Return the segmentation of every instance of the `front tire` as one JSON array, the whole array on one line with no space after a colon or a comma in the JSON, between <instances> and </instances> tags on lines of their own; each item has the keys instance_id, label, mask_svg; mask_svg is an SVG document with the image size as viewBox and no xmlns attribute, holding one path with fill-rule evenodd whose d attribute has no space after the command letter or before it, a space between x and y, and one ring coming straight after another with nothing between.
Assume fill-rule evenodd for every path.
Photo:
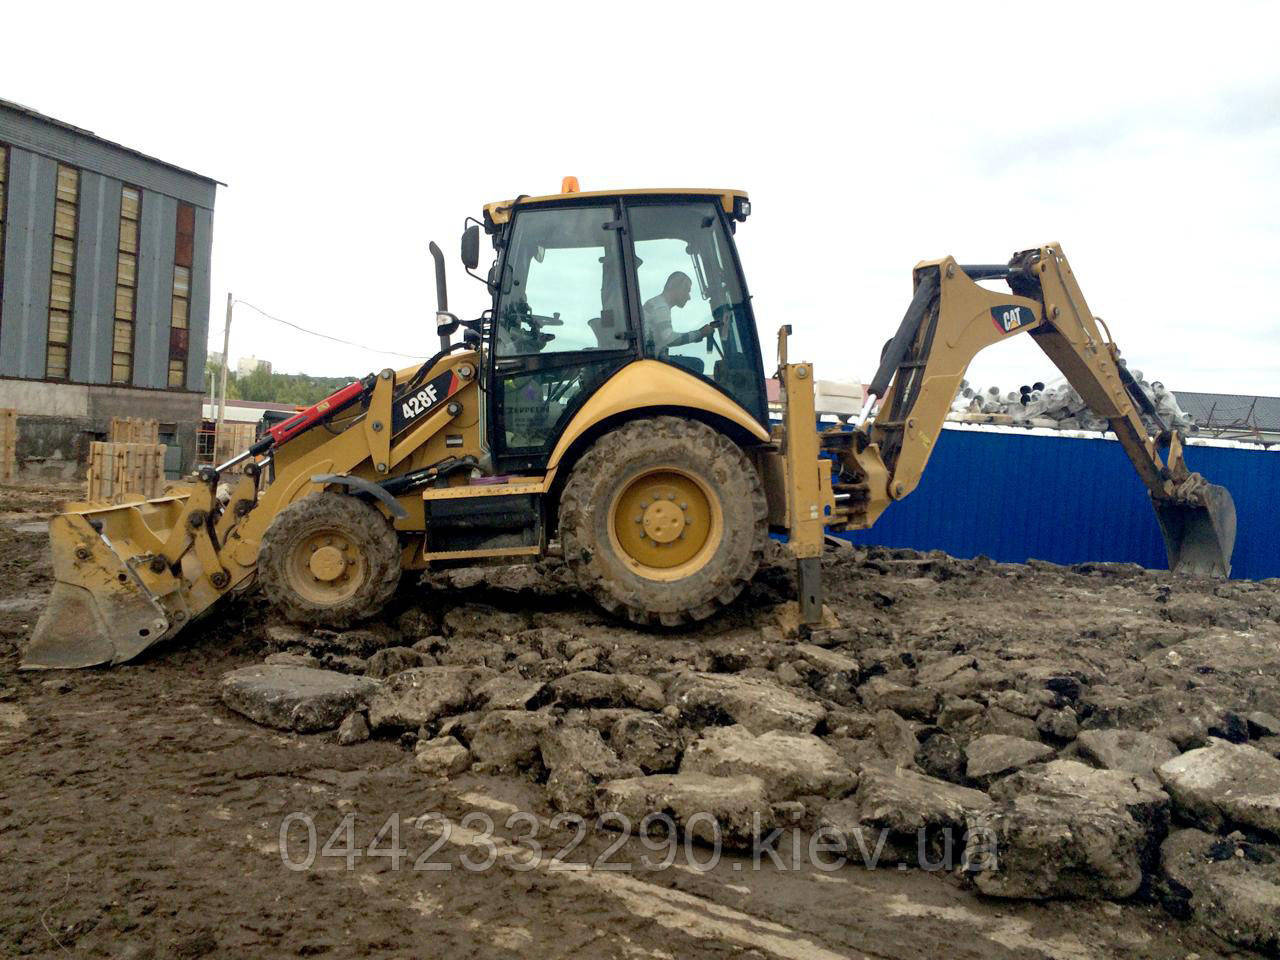
<instances>
[{"instance_id":1,"label":"front tire","mask_svg":"<svg viewBox=\"0 0 1280 960\"><path fill-rule=\"evenodd\" d=\"M335 628L345 627L379 612L395 591L400 575L400 549L396 533L379 510L349 495L322 491L290 504L275 517L262 538L258 561L258 578L267 597L291 622Z\"/></svg>"},{"instance_id":2,"label":"front tire","mask_svg":"<svg viewBox=\"0 0 1280 960\"><path fill-rule=\"evenodd\" d=\"M577 462L561 496L559 529L565 558L580 587L608 611L640 624L678 625L705 619L736 599L758 568L767 540L767 507L760 477L740 448L723 434L700 422L667 416L630 422L598 439Z\"/></svg>"}]
</instances>

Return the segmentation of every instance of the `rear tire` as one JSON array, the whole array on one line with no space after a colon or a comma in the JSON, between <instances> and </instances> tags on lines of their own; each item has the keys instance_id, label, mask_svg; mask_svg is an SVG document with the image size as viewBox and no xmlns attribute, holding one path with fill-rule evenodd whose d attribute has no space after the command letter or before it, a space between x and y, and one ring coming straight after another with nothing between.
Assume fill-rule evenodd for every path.
<instances>
[{"instance_id":1,"label":"rear tire","mask_svg":"<svg viewBox=\"0 0 1280 960\"><path fill-rule=\"evenodd\" d=\"M322 491L290 504L279 513L263 535L258 560L258 578L268 599L287 619L302 624L341 628L378 613L393 594L400 578L400 546L395 532L380 511L349 495Z\"/></svg>"},{"instance_id":2,"label":"rear tire","mask_svg":"<svg viewBox=\"0 0 1280 960\"><path fill-rule=\"evenodd\" d=\"M663 416L628 423L598 439L577 462L561 496L559 527L564 556L579 585L606 610L637 623L673 626L705 619L736 599L759 566L767 541L767 509L761 478L740 448L727 437L701 422Z\"/></svg>"}]
</instances>

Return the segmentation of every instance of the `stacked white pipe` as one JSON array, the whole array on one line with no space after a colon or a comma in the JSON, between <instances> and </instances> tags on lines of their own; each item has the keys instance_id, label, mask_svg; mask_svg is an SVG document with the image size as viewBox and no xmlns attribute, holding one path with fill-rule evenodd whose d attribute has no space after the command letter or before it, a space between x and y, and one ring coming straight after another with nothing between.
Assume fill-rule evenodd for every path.
<instances>
[{"instance_id":1,"label":"stacked white pipe","mask_svg":"<svg viewBox=\"0 0 1280 960\"><path fill-rule=\"evenodd\" d=\"M984 415L1001 415L1009 417L1012 424L1028 427L1051 426L1063 429L1082 429L1102 432L1108 429L1107 421L1090 410L1077 391L1062 379L1047 385L1039 382L1024 386L1015 391L1003 391L995 385L978 391L965 380L951 407L954 418L959 419ZM1147 381L1142 371L1134 369L1131 374L1141 390L1149 400L1166 427L1184 434L1195 432L1199 427L1190 415L1181 409L1173 393L1159 381ZM1150 431L1159 429L1155 419L1143 413L1143 419Z\"/></svg>"}]
</instances>

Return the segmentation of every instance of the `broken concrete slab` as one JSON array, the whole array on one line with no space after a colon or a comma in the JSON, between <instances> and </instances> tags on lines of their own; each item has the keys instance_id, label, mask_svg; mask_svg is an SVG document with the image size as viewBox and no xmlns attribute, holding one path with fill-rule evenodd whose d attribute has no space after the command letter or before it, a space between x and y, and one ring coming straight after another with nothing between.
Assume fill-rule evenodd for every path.
<instances>
[{"instance_id":1,"label":"broken concrete slab","mask_svg":"<svg viewBox=\"0 0 1280 960\"><path fill-rule=\"evenodd\" d=\"M1171 804L1169 796L1154 782L1128 771L1100 769L1070 759L1057 759L1043 765L1019 771L995 783L990 790L991 798L1006 802L1018 796L1030 794L1063 797L1086 797L1096 802L1116 804L1134 815L1140 822L1151 824L1159 832L1161 822L1167 827Z\"/></svg>"},{"instance_id":2,"label":"broken concrete slab","mask_svg":"<svg viewBox=\"0 0 1280 960\"><path fill-rule=\"evenodd\" d=\"M588 670L583 670L567 674L552 681L548 686L556 702L565 707L578 708L629 707L650 710L659 710L667 704L659 685L651 679L634 674L620 673L614 674Z\"/></svg>"},{"instance_id":3,"label":"broken concrete slab","mask_svg":"<svg viewBox=\"0 0 1280 960\"><path fill-rule=\"evenodd\" d=\"M871 739L880 755L895 765L909 767L914 765L919 743L913 726L892 710L879 710L872 717Z\"/></svg>"},{"instance_id":4,"label":"broken concrete slab","mask_svg":"<svg viewBox=\"0 0 1280 960\"><path fill-rule=\"evenodd\" d=\"M548 770L554 771L558 768L571 764L580 768L594 780L628 778L642 775L639 767L622 761L615 752L606 744L598 731L593 727L585 725L568 725L560 724L549 728L540 734L538 741L542 762Z\"/></svg>"},{"instance_id":5,"label":"broken concrete slab","mask_svg":"<svg viewBox=\"0 0 1280 960\"><path fill-rule=\"evenodd\" d=\"M781 731L769 731L757 737L741 725L708 728L685 750L680 766L680 773L695 772L721 776L752 775L762 780L770 801L781 802L809 795L837 798L851 791L858 784L857 775L830 746L812 734L792 734Z\"/></svg>"},{"instance_id":6,"label":"broken concrete slab","mask_svg":"<svg viewBox=\"0 0 1280 960\"><path fill-rule=\"evenodd\" d=\"M1208 746L1190 751L1167 761L1155 769L1158 778L1172 797L1176 810L1191 822L1215 832L1228 825L1254 829L1280 839L1280 760L1251 745L1212 740Z\"/></svg>"},{"instance_id":7,"label":"broken concrete slab","mask_svg":"<svg viewBox=\"0 0 1280 960\"><path fill-rule=\"evenodd\" d=\"M1191 917L1235 945L1280 956L1280 849L1219 837L1193 828L1171 833L1160 849L1166 906L1179 915Z\"/></svg>"},{"instance_id":8,"label":"broken concrete slab","mask_svg":"<svg viewBox=\"0 0 1280 960\"><path fill-rule=\"evenodd\" d=\"M1034 742L1039 740L1039 729L1035 720L1010 711L1000 706L992 705L967 725L972 737L978 737L990 734L1004 735Z\"/></svg>"},{"instance_id":9,"label":"broken concrete slab","mask_svg":"<svg viewBox=\"0 0 1280 960\"><path fill-rule=\"evenodd\" d=\"M510 671L480 683L475 689L476 701L480 708L490 710L517 709L535 709L546 700L546 683L536 679L526 679L517 672Z\"/></svg>"},{"instance_id":10,"label":"broken concrete slab","mask_svg":"<svg viewBox=\"0 0 1280 960\"><path fill-rule=\"evenodd\" d=\"M977 669L977 660L972 655L958 654L943 657L926 662L917 672L917 682L921 684L940 684L950 679L962 669Z\"/></svg>"},{"instance_id":11,"label":"broken concrete slab","mask_svg":"<svg viewBox=\"0 0 1280 960\"><path fill-rule=\"evenodd\" d=\"M426 663L426 658L421 652L409 647L394 646L381 649L369 656L365 675L376 678L384 678L411 668L422 666Z\"/></svg>"},{"instance_id":12,"label":"broken concrete slab","mask_svg":"<svg viewBox=\"0 0 1280 960\"><path fill-rule=\"evenodd\" d=\"M370 725L376 730L386 727L412 729L435 722L450 715L465 712L474 703L474 691L478 684L493 676L493 671L480 667L452 666L424 666L400 672L384 680L368 704Z\"/></svg>"},{"instance_id":13,"label":"broken concrete slab","mask_svg":"<svg viewBox=\"0 0 1280 960\"><path fill-rule=\"evenodd\" d=\"M1036 728L1040 734L1059 742L1074 740L1079 732L1078 717L1070 707L1046 708L1039 713L1036 718Z\"/></svg>"},{"instance_id":14,"label":"broken concrete slab","mask_svg":"<svg viewBox=\"0 0 1280 960\"><path fill-rule=\"evenodd\" d=\"M963 836L968 817L991 808L992 802L986 794L910 770L875 764L866 764L860 769L858 790L850 797L823 807L818 820L844 845L846 855L867 854L880 847L891 860L919 866L930 865L941 857L954 862L964 847Z\"/></svg>"},{"instance_id":15,"label":"broken concrete slab","mask_svg":"<svg viewBox=\"0 0 1280 960\"><path fill-rule=\"evenodd\" d=\"M570 762L561 765L551 770L546 783L547 797L553 808L563 813L573 814L586 818L594 814L598 781L579 764Z\"/></svg>"},{"instance_id":16,"label":"broken concrete slab","mask_svg":"<svg viewBox=\"0 0 1280 960\"><path fill-rule=\"evenodd\" d=\"M1156 767L1180 753L1172 741L1158 735L1130 729L1107 729L1103 730L1087 730L1080 733L1076 740L1080 755L1091 762L1106 769L1121 770L1158 782L1155 772Z\"/></svg>"},{"instance_id":17,"label":"broken concrete slab","mask_svg":"<svg viewBox=\"0 0 1280 960\"><path fill-rule=\"evenodd\" d=\"M966 759L963 750L955 739L947 733L932 727L931 731L918 748L915 755L915 764L927 775L950 782L957 783L964 781L966 774Z\"/></svg>"},{"instance_id":18,"label":"broken concrete slab","mask_svg":"<svg viewBox=\"0 0 1280 960\"><path fill-rule=\"evenodd\" d=\"M752 677L695 672L680 675L673 681L670 691L671 701L689 723L700 726L740 723L756 734L777 730L809 734L825 719L826 711L821 704L801 696L772 682Z\"/></svg>"},{"instance_id":19,"label":"broken concrete slab","mask_svg":"<svg viewBox=\"0 0 1280 960\"><path fill-rule=\"evenodd\" d=\"M599 786L596 799L596 811L603 817L602 824L612 829L660 829L666 816L675 826L703 843L737 849L750 848L773 824L773 813L762 781L754 776L719 777L701 773L677 773L607 781ZM621 814L625 822L606 814Z\"/></svg>"},{"instance_id":20,"label":"broken concrete slab","mask_svg":"<svg viewBox=\"0 0 1280 960\"><path fill-rule=\"evenodd\" d=\"M264 659L264 664L278 666L290 666L320 668L320 661L311 655L283 652L269 654Z\"/></svg>"},{"instance_id":21,"label":"broken concrete slab","mask_svg":"<svg viewBox=\"0 0 1280 960\"><path fill-rule=\"evenodd\" d=\"M970 779L981 782L1051 758L1055 753L1053 748L1041 743L1002 734L988 734L971 741L965 748L967 761L966 774Z\"/></svg>"},{"instance_id":22,"label":"broken concrete slab","mask_svg":"<svg viewBox=\"0 0 1280 960\"><path fill-rule=\"evenodd\" d=\"M980 891L990 896L1021 899L1077 898L1124 899L1138 891L1143 880L1142 859L1147 833L1124 808L1084 798L1026 794L969 818L965 864Z\"/></svg>"},{"instance_id":23,"label":"broken concrete slab","mask_svg":"<svg viewBox=\"0 0 1280 960\"><path fill-rule=\"evenodd\" d=\"M674 720L659 714L639 713L630 713L615 720L609 730L609 743L624 762L635 763L646 775L674 771L679 763L684 747L684 741Z\"/></svg>"},{"instance_id":24,"label":"broken concrete slab","mask_svg":"<svg viewBox=\"0 0 1280 960\"><path fill-rule=\"evenodd\" d=\"M370 739L371 733L367 720L363 713L353 712L346 717L338 727L337 740L340 745L346 746L364 742Z\"/></svg>"},{"instance_id":25,"label":"broken concrete slab","mask_svg":"<svg viewBox=\"0 0 1280 960\"><path fill-rule=\"evenodd\" d=\"M471 765L470 754L466 747L450 735L426 740L419 740L415 747L414 763L417 768L427 775L436 778L447 778L463 772Z\"/></svg>"},{"instance_id":26,"label":"broken concrete slab","mask_svg":"<svg viewBox=\"0 0 1280 960\"><path fill-rule=\"evenodd\" d=\"M511 710L499 710L486 713L471 732L471 750L476 767L486 772L534 768L540 763L540 739L555 723L550 714L539 711Z\"/></svg>"},{"instance_id":27,"label":"broken concrete slab","mask_svg":"<svg viewBox=\"0 0 1280 960\"><path fill-rule=\"evenodd\" d=\"M223 675L220 686L221 698L226 706L258 723L278 729L307 733L333 729L350 713L364 709L379 688L379 681L308 667L264 664L240 668Z\"/></svg>"},{"instance_id":28,"label":"broken concrete slab","mask_svg":"<svg viewBox=\"0 0 1280 960\"><path fill-rule=\"evenodd\" d=\"M1141 864L1145 872L1152 872L1158 864L1159 845L1169 831L1171 807L1170 798L1156 782L1125 770L1096 769L1074 760L1058 759L1044 765L1022 770L996 782L990 789L990 796L997 801L1008 802L1021 795L1035 795L1065 798L1086 798L1094 802L1125 810L1141 827L1146 838L1141 849Z\"/></svg>"},{"instance_id":29,"label":"broken concrete slab","mask_svg":"<svg viewBox=\"0 0 1280 960\"><path fill-rule=\"evenodd\" d=\"M520 632L529 626L527 614L510 612L492 606L475 603L467 603L449 610L444 616L442 622L443 632L448 636L481 637L502 637Z\"/></svg>"},{"instance_id":30,"label":"broken concrete slab","mask_svg":"<svg viewBox=\"0 0 1280 960\"><path fill-rule=\"evenodd\" d=\"M858 697L855 691L861 674L861 667L857 660L845 654L824 648L812 643L802 643L795 646L791 652L800 658L786 665L796 672L806 684L821 696L845 706L857 706Z\"/></svg>"},{"instance_id":31,"label":"broken concrete slab","mask_svg":"<svg viewBox=\"0 0 1280 960\"><path fill-rule=\"evenodd\" d=\"M937 691L929 687L911 687L895 683L882 676L874 676L858 688L858 694L863 704L870 710L890 709L906 718L928 721L936 715L939 699Z\"/></svg>"}]
</instances>

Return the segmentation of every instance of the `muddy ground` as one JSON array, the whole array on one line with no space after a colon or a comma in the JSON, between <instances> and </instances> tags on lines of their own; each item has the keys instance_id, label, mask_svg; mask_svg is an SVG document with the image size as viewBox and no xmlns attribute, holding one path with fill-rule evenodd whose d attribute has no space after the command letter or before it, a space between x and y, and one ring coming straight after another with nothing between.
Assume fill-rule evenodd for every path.
<instances>
[{"instance_id":1,"label":"muddy ground","mask_svg":"<svg viewBox=\"0 0 1280 960\"><path fill-rule=\"evenodd\" d=\"M50 587L44 519L67 490L0 489L0 845L7 884L0 902L0 955L11 956L214 957L777 957L817 960L840 957L1095 957L1172 958L1250 956L1150 901L1011 901L983 898L959 873L846 866L835 872L726 855L709 871L690 865L683 848L669 869L651 866L666 853L592 829L562 860L591 866L578 870L546 858L523 870L502 844L533 833L549 851L571 842L575 831L555 820L543 787L524 774L427 780L414 765L408 737L339 746L333 733L300 736L263 728L228 710L218 697L220 675L272 652L265 612L252 600L235 603L139 663L113 669L59 674L17 672L19 650ZM892 675L943 653L972 653L1001 685L1058 672L1081 680L1080 724L1182 732L1249 709L1280 713L1280 583L1199 583L1125 567L1012 565L873 550L829 554L824 561L830 605L844 626L835 645ZM790 643L773 630L773 607L793 589L786 568L766 569L729 614L690 633L640 633L607 619L574 592L535 577L508 577L502 590L465 573L446 578L447 589L403 591L389 621L441 630L454 653L471 645L500 660L519 638L559 631L603 664L642 673L684 665L724 670L709 650L759 643L776 671ZM346 814L354 813L350 870L341 837L307 869L289 869L281 853L281 825L296 812L286 853L293 867L305 855L307 816L322 846ZM370 843L390 818L408 859L369 855ZM482 815L494 822L498 862L481 871L465 866L484 859ZM521 810L539 818L508 823Z\"/></svg>"}]
</instances>

